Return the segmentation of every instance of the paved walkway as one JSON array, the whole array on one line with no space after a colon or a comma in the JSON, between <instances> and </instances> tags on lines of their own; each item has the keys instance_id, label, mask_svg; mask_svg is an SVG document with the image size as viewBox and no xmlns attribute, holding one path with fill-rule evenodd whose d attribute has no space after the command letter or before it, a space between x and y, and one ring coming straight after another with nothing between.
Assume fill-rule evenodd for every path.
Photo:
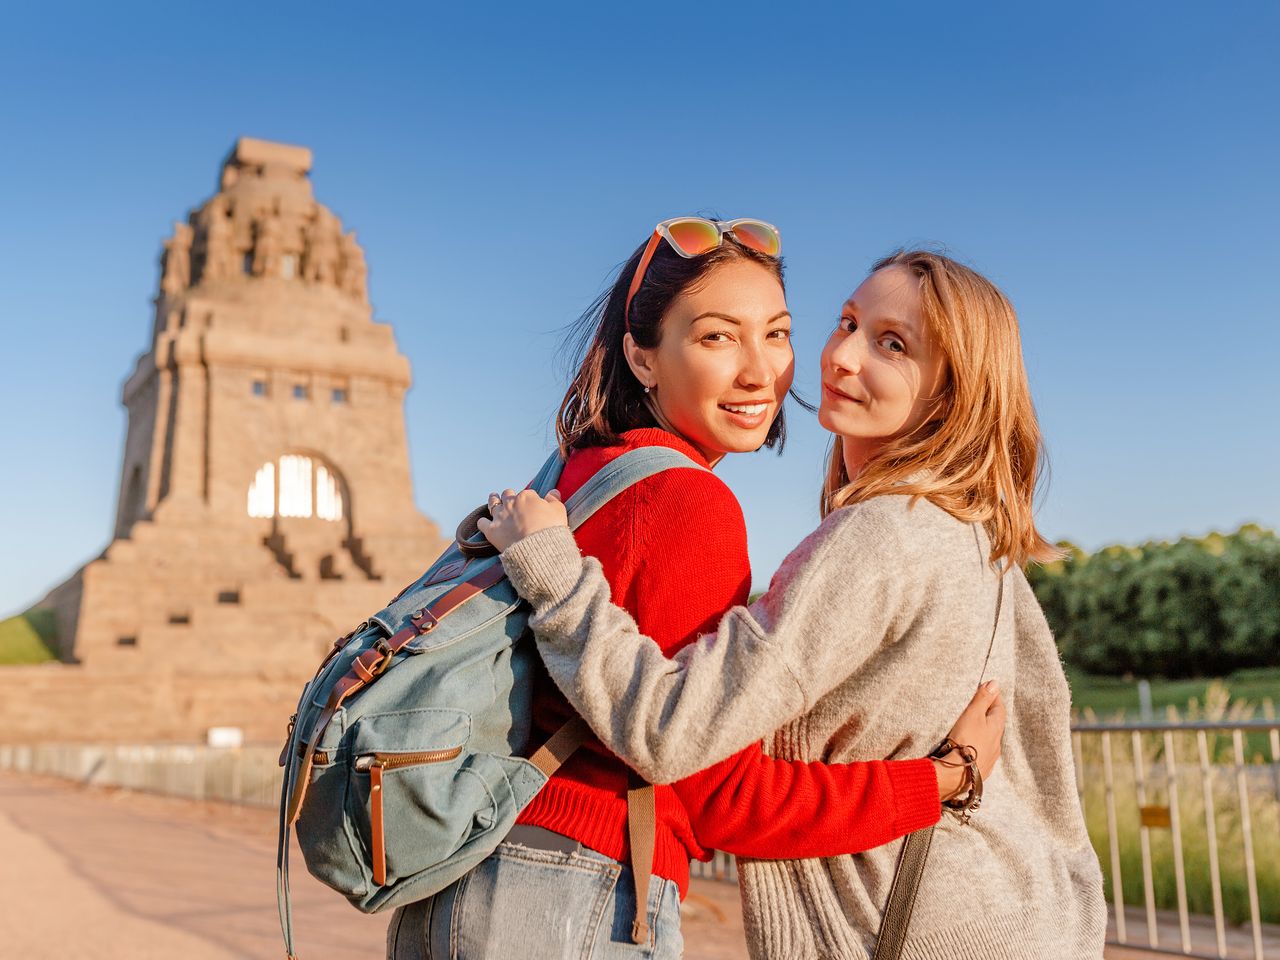
<instances>
[{"instance_id":1,"label":"paved walkway","mask_svg":"<svg viewBox=\"0 0 1280 960\"><path fill-rule=\"evenodd\" d=\"M0 772L0 942L3 956L35 960L277 960L283 956L275 904L275 811L162 797L105 788L87 788L61 780ZM294 871L295 918L301 955L308 960L381 960L387 917L362 915L300 868ZM696 878L682 910L687 960L743 960L746 956L736 886ZM1229 932L1229 957L1252 957L1249 932L1237 928ZM1193 930L1197 948L1212 954L1212 927L1200 920ZM1161 942L1177 944L1176 916L1161 915ZM1134 960L1156 956L1148 951L1114 949L1107 952L1107 960ZM1280 929L1266 930L1265 956L1280 958ZM1129 912L1130 940L1146 939L1140 911Z\"/></svg>"},{"instance_id":2,"label":"paved walkway","mask_svg":"<svg viewBox=\"0 0 1280 960\"><path fill-rule=\"evenodd\" d=\"M278 960L283 957L275 903L275 813L269 810L176 799L103 788L86 788L57 779L0 773L0 955L28 960ZM362 915L300 867L293 871L295 915L299 951L305 960L382 960L387 917ZM740 960L745 957L736 887L715 881L695 881L684 922L688 960Z\"/></svg>"},{"instance_id":3,"label":"paved walkway","mask_svg":"<svg viewBox=\"0 0 1280 960\"><path fill-rule=\"evenodd\" d=\"M6 852L0 874L0 896L6 907L0 919L0 938L5 955L40 960L44 958L231 960L283 957L274 898L274 816L267 810L200 803L99 788L82 788L59 780L0 774L0 848ZM307 960L361 960L381 957L386 918L361 915L301 870L296 883L296 916ZM324 938L311 932L324 928Z\"/></svg>"},{"instance_id":4,"label":"paved walkway","mask_svg":"<svg viewBox=\"0 0 1280 960\"><path fill-rule=\"evenodd\" d=\"M1127 942L1134 947L1110 947L1106 955L1107 960L1149 960L1167 955L1179 955L1181 948L1181 929L1176 911L1157 911L1156 920L1157 948L1148 948L1149 938L1145 909L1130 906L1126 908ZM1204 916L1191 916L1189 920L1190 947L1194 954L1212 957L1218 956L1216 932L1212 917ZM1251 926L1225 925L1224 939L1227 960L1251 960L1256 956ZM1264 923L1261 928L1262 956L1271 960L1280 959L1280 926ZM1114 919L1109 926L1109 939L1116 939Z\"/></svg>"}]
</instances>

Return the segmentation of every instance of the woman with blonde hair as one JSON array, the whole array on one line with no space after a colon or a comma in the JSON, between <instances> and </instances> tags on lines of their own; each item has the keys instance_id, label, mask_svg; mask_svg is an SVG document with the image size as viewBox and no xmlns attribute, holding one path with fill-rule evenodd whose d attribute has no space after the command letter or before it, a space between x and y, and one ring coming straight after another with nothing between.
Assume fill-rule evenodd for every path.
<instances>
[{"instance_id":1,"label":"woman with blonde hair","mask_svg":"<svg viewBox=\"0 0 1280 960\"><path fill-rule=\"evenodd\" d=\"M1052 636L1020 567L1055 553L1033 525L1032 498L1042 454L1013 308L992 282L944 255L912 250L882 259L846 303L823 351L820 421L836 438L821 500L822 524L785 559L764 597L727 613L716 631L667 659L614 603L596 562L578 554L557 498L505 491L485 532L500 549L507 576L532 606L540 651L555 682L610 749L649 780L664 783L699 770L762 736L776 757L802 760L924 756L932 751L981 680L997 679L1009 710L1000 765L984 785L970 777L967 799L935 828L900 956L914 958L1100 958L1107 919L1100 872L1078 805L1069 732L1069 692ZM860 854L819 860L743 861L741 883L749 947L755 958L866 958L875 950L902 840Z\"/></svg>"}]
</instances>

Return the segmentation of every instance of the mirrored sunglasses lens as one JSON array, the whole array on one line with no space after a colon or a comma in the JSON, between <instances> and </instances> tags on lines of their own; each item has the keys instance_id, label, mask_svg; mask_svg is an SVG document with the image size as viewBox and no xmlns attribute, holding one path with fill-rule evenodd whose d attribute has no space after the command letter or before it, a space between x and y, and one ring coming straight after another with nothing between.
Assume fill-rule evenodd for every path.
<instances>
[{"instance_id":1,"label":"mirrored sunglasses lens","mask_svg":"<svg viewBox=\"0 0 1280 960\"><path fill-rule=\"evenodd\" d=\"M732 233L733 237L744 246L748 247L770 256L778 256L780 252L780 238L776 230L763 222L755 221L745 221L734 226Z\"/></svg>"},{"instance_id":2,"label":"mirrored sunglasses lens","mask_svg":"<svg viewBox=\"0 0 1280 960\"><path fill-rule=\"evenodd\" d=\"M719 233L715 225L707 221L690 219L678 221L667 228L670 239L677 250L686 256L694 256L706 253L716 248L719 243Z\"/></svg>"}]
</instances>

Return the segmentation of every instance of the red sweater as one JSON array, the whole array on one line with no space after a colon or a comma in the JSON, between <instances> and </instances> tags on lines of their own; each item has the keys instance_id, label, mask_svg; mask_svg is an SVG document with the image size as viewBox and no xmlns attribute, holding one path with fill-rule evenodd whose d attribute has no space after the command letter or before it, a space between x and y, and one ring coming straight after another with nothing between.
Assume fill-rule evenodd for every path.
<instances>
[{"instance_id":1,"label":"red sweater","mask_svg":"<svg viewBox=\"0 0 1280 960\"><path fill-rule=\"evenodd\" d=\"M653 873L677 882L682 898L687 889L689 858L708 859L713 848L752 858L783 859L833 856L864 851L938 821L940 810L935 771L928 759L831 764L782 761L766 756L758 743L683 781L656 787L657 831ZM583 553L599 558L614 599L669 656L715 626L727 609L747 601L751 581L744 518L732 491L711 472L675 468L635 484L589 518L574 535ZM520 815L519 822L549 829L619 861L628 861L626 793L629 774L624 764L593 737L571 757ZM659 445L677 449L705 467L707 461L682 439L657 428L627 431L623 446L575 450L565 466L558 490L566 500L608 461L635 447ZM574 715L571 708L544 672L535 681L531 743L536 746Z\"/></svg>"}]
</instances>

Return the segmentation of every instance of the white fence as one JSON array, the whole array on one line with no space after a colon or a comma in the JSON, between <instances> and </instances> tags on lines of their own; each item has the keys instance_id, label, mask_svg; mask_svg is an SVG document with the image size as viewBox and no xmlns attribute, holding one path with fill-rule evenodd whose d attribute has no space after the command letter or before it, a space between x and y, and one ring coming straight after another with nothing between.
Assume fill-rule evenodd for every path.
<instances>
[{"instance_id":1,"label":"white fence","mask_svg":"<svg viewBox=\"0 0 1280 960\"><path fill-rule=\"evenodd\" d=\"M1252 957L1256 960L1277 956L1276 934L1263 923L1262 886L1275 893L1280 842L1280 720L1238 718L1234 719L1131 723L1077 723L1073 728L1078 788L1094 845L1108 873L1114 944L1139 947L1161 954L1202 958ZM1227 912L1233 912L1244 923L1247 937L1234 929ZM1194 922L1212 916L1212 924Z\"/></svg>"}]
</instances>

